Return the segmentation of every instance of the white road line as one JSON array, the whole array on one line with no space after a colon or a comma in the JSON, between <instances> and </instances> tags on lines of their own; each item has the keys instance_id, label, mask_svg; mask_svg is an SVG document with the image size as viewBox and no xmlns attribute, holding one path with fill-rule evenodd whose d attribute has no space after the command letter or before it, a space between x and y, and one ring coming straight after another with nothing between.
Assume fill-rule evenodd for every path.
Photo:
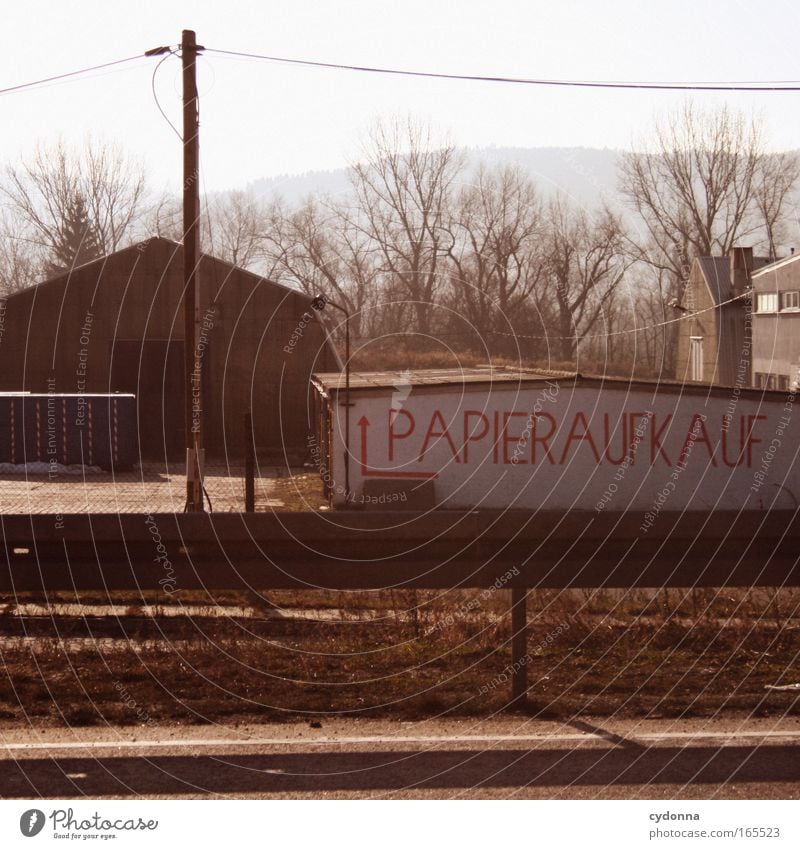
<instances>
[{"instance_id":1,"label":"white road line","mask_svg":"<svg viewBox=\"0 0 800 849\"><path fill-rule=\"evenodd\" d=\"M466 743L484 744L497 743L542 743L587 741L614 742L613 737L629 742L652 741L722 739L732 742L744 739L800 739L800 731L678 732L658 732L629 735L609 730L595 733L505 735L445 735L401 736L389 735L345 737L271 738L230 739L226 738L185 738L164 740L106 741L41 741L33 743L0 743L0 751L128 749L168 748L290 746L340 746L366 744L372 745Z\"/></svg>"}]
</instances>

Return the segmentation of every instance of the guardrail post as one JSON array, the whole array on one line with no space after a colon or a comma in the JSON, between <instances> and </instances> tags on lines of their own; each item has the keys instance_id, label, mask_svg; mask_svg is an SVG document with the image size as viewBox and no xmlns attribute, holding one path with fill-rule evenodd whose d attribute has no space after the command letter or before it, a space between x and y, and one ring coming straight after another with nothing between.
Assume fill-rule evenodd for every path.
<instances>
[{"instance_id":1,"label":"guardrail post","mask_svg":"<svg viewBox=\"0 0 800 849\"><path fill-rule=\"evenodd\" d=\"M527 614L527 604L528 592L527 588L513 587L512 595L512 703L519 703L526 700L528 687L527 664L528 625Z\"/></svg>"},{"instance_id":2,"label":"guardrail post","mask_svg":"<svg viewBox=\"0 0 800 849\"><path fill-rule=\"evenodd\" d=\"M245 512L255 512L255 455L252 416L251 412L247 412L244 418L245 440Z\"/></svg>"}]
</instances>

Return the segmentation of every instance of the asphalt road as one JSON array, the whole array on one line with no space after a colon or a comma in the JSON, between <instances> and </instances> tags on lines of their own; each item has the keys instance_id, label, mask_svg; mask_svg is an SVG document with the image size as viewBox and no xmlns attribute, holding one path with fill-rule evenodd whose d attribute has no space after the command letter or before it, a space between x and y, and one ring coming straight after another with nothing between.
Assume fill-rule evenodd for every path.
<instances>
[{"instance_id":1,"label":"asphalt road","mask_svg":"<svg viewBox=\"0 0 800 849\"><path fill-rule=\"evenodd\" d=\"M522 715L492 719L414 722L354 720L326 720L319 729L307 723L248 726L156 727L23 731L9 727L0 729L0 798L335 798L738 799L800 799L800 718L612 721L583 719L562 723L537 721Z\"/></svg>"}]
</instances>

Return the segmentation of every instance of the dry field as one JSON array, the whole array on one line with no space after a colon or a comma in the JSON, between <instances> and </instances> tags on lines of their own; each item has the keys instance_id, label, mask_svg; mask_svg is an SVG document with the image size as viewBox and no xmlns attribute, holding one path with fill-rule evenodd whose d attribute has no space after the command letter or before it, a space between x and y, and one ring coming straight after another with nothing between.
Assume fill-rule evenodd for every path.
<instances>
[{"instance_id":1,"label":"dry field","mask_svg":"<svg viewBox=\"0 0 800 849\"><path fill-rule=\"evenodd\" d=\"M508 590L479 591L269 592L263 594L179 592L165 600L164 593L82 593L81 603L63 591L49 596L0 596L0 720L17 725L74 725L275 721L336 715L411 717L489 714L508 708L511 636ZM652 591L530 591L531 623L526 661L530 687L526 710L544 717L605 716L711 716L719 714L783 715L800 711L800 667L800 590L681 590ZM164 475L151 472L124 480L65 481L0 479L0 504L7 513L9 500L50 512L63 502L75 509L156 510L181 502L183 480L177 472ZM311 472L282 477L275 473L258 480L259 510L327 510L318 475ZM243 490L238 476L220 468L209 482L218 509L239 510Z\"/></svg>"},{"instance_id":2,"label":"dry field","mask_svg":"<svg viewBox=\"0 0 800 849\"><path fill-rule=\"evenodd\" d=\"M51 600L48 612L29 606L35 599L4 600L0 718L17 723L71 725L276 721L337 715L410 717L491 714L508 707L510 654L509 593L497 592L271 592L260 598L227 597L205 600L197 594L174 599L176 610L153 604L154 598L97 597L84 611L87 618L51 618L51 613L75 613L64 593ZM711 716L719 714L782 715L800 710L798 655L800 628L797 591L638 592L531 591L532 618L526 662L530 684L528 710L543 717L606 716ZM113 602L113 615L91 617Z\"/></svg>"}]
</instances>

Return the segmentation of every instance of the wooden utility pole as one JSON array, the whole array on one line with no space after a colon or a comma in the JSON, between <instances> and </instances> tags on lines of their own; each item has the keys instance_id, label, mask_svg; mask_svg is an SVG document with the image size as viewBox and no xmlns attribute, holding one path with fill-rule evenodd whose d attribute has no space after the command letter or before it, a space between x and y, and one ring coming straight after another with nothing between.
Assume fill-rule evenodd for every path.
<instances>
[{"instance_id":1,"label":"wooden utility pole","mask_svg":"<svg viewBox=\"0 0 800 849\"><path fill-rule=\"evenodd\" d=\"M200 322L199 283L200 244L199 159L199 116L196 77L196 58L202 48L197 45L195 31L185 29L182 33L181 50L183 77L183 242L184 284L184 340L186 380L186 473L187 483L186 512L198 512L203 510L203 488L202 480L204 461L202 425L202 359L197 349Z\"/></svg>"}]
</instances>

